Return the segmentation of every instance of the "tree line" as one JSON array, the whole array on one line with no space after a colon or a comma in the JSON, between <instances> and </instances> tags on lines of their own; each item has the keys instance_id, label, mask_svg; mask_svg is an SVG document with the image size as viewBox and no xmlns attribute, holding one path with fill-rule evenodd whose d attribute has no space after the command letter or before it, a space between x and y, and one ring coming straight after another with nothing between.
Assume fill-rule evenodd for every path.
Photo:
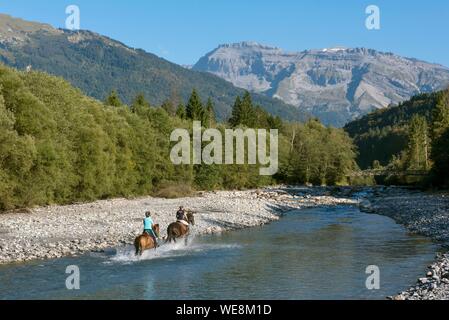
<instances>
[{"instance_id":1,"label":"tree line","mask_svg":"<svg viewBox=\"0 0 449 320\"><path fill-rule=\"evenodd\" d=\"M39 72L22 72L0 65L0 210L51 204L63 204L115 197L131 197L145 195L175 196L184 195L194 190L236 189L253 188L280 182L326 184L349 184L345 174L355 168L355 148L347 134L343 130L324 127L318 120L313 119L303 124L285 122L254 104L249 93L235 99L229 121L219 123L215 117L214 104L210 98L204 103L195 89L185 104L169 100L158 106L151 105L143 94L137 95L130 105L123 104L115 90L102 102L86 96L63 79ZM279 173L273 177L259 176L259 165L188 165L176 166L168 159L172 145L169 139L171 132L177 128L192 129L192 120L201 120L204 126L224 130L228 128L256 128L279 129Z\"/></svg>"},{"instance_id":2,"label":"tree line","mask_svg":"<svg viewBox=\"0 0 449 320\"><path fill-rule=\"evenodd\" d=\"M435 98L435 102L430 113L424 115L420 114L415 114L411 115L411 119L406 123L406 136L407 142L404 149L398 154L393 156L391 160L386 166L392 169L401 171L414 170L428 171L429 175L423 182L422 179L411 179L411 182L419 182L435 186L442 186L447 187L449 184L449 89L434 94ZM406 180L399 182L410 182Z\"/></svg>"},{"instance_id":3,"label":"tree line","mask_svg":"<svg viewBox=\"0 0 449 320\"><path fill-rule=\"evenodd\" d=\"M361 169L373 168L374 161L385 167L391 161L393 156L399 155L408 145L408 126L413 116L418 115L425 117L429 124L432 118L432 111L437 103L439 92L421 94L413 97L409 100L401 103L399 105L377 110L347 124L344 129L353 139L358 149L357 162Z\"/></svg>"}]
</instances>

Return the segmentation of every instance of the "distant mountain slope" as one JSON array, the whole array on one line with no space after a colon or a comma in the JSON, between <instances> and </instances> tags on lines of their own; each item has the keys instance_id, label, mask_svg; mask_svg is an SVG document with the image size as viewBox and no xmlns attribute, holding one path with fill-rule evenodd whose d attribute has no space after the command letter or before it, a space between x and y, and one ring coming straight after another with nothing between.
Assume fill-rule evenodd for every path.
<instances>
[{"instance_id":1,"label":"distant mountain slope","mask_svg":"<svg viewBox=\"0 0 449 320\"><path fill-rule=\"evenodd\" d=\"M92 97L104 99L111 90L116 89L127 104L139 93L143 93L152 104L162 104L164 100L178 96L185 101L193 88L197 89L203 99L212 98L215 104L218 119L227 119L236 96L243 94L243 89L234 87L231 83L209 73L192 71L167 61L145 51L131 48L119 42L89 31L75 32L55 29L48 25L20 20L0 13L0 61L8 65L24 70L27 66L63 77ZM259 104L266 110L285 119L302 120L306 118L305 114L296 108L281 101L262 95L254 94L253 98L255 103Z\"/></svg>"},{"instance_id":2,"label":"distant mountain slope","mask_svg":"<svg viewBox=\"0 0 449 320\"><path fill-rule=\"evenodd\" d=\"M281 49L250 42L222 45L203 57L194 65L193 70L206 71L224 78L239 87L280 99L318 117L327 124L342 126L346 123L372 111L402 102L417 94L439 90L449 85L449 69L443 66L403 57L389 53L384 53L369 49L359 48L354 49L336 48L298 52L285 52Z\"/></svg>"},{"instance_id":3,"label":"distant mountain slope","mask_svg":"<svg viewBox=\"0 0 449 320\"><path fill-rule=\"evenodd\" d=\"M414 115L420 115L425 117L430 124L432 116L432 111L436 104L442 91L433 93L417 95L408 101L402 103L397 106L373 112L359 119L347 124L344 128L353 139L358 149L359 153L357 161L362 170L372 166L374 160L379 160L382 165L387 165L393 156L401 153L406 147L408 142L407 131L409 122Z\"/></svg>"}]
</instances>

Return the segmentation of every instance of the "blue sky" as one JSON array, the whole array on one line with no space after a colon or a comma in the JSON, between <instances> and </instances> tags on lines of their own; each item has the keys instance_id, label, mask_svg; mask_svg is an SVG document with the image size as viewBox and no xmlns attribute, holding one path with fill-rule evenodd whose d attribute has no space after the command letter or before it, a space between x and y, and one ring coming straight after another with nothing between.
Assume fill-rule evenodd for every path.
<instances>
[{"instance_id":1,"label":"blue sky","mask_svg":"<svg viewBox=\"0 0 449 320\"><path fill-rule=\"evenodd\" d=\"M121 41L130 46L143 49L180 64L193 64L202 56L220 44L250 40L279 47L291 51L338 46L353 47L366 47L416 58L449 66L449 43L448 39L449 1L445 0L410 1L350 0L338 1L312 0L308 1L292 0L141 0L70 0L18 0L0 1L0 12L30 20L49 23L57 27L65 27L65 7L74 4L79 6L81 13L81 28L91 30ZM380 8L381 30L368 30L365 26L365 8L372 3Z\"/></svg>"}]
</instances>

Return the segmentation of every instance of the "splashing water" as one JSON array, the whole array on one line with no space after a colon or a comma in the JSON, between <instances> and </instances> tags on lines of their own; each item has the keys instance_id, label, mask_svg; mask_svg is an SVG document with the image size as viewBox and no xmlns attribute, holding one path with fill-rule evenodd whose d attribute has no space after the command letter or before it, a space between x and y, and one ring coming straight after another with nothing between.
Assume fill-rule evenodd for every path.
<instances>
[{"instance_id":1,"label":"splashing water","mask_svg":"<svg viewBox=\"0 0 449 320\"><path fill-rule=\"evenodd\" d=\"M109 261L105 261L105 263L115 262L126 263L132 263L149 260L158 259L171 258L185 256L200 252L215 250L239 248L240 246L236 244L217 244L195 243L195 235L188 237L187 245L184 239L180 239L175 243L164 243L161 239L160 246L156 249L145 250L141 256L135 255L135 251L134 247L129 246L121 248L118 248L115 255L111 257Z\"/></svg>"}]
</instances>

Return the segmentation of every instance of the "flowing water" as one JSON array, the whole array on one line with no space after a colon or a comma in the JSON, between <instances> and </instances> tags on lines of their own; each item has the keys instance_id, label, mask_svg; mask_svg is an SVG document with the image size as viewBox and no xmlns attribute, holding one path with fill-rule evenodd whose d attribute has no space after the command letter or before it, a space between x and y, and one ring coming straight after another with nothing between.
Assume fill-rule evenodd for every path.
<instances>
[{"instance_id":1,"label":"flowing water","mask_svg":"<svg viewBox=\"0 0 449 320\"><path fill-rule=\"evenodd\" d=\"M353 207L319 208L291 212L280 220L266 226L217 235L197 236L186 246L182 243L163 246L156 251L148 251L140 258L136 258L132 246L76 257L12 265L0 266L0 299L382 299L406 288L425 272L427 266L433 259L438 247L423 237L408 234L406 230L387 217L366 214ZM65 283L68 276L65 272L68 265L78 265L80 272L80 290L67 290ZM380 290L367 290L365 283L368 276L365 272L368 265L377 265L380 270Z\"/></svg>"}]
</instances>

